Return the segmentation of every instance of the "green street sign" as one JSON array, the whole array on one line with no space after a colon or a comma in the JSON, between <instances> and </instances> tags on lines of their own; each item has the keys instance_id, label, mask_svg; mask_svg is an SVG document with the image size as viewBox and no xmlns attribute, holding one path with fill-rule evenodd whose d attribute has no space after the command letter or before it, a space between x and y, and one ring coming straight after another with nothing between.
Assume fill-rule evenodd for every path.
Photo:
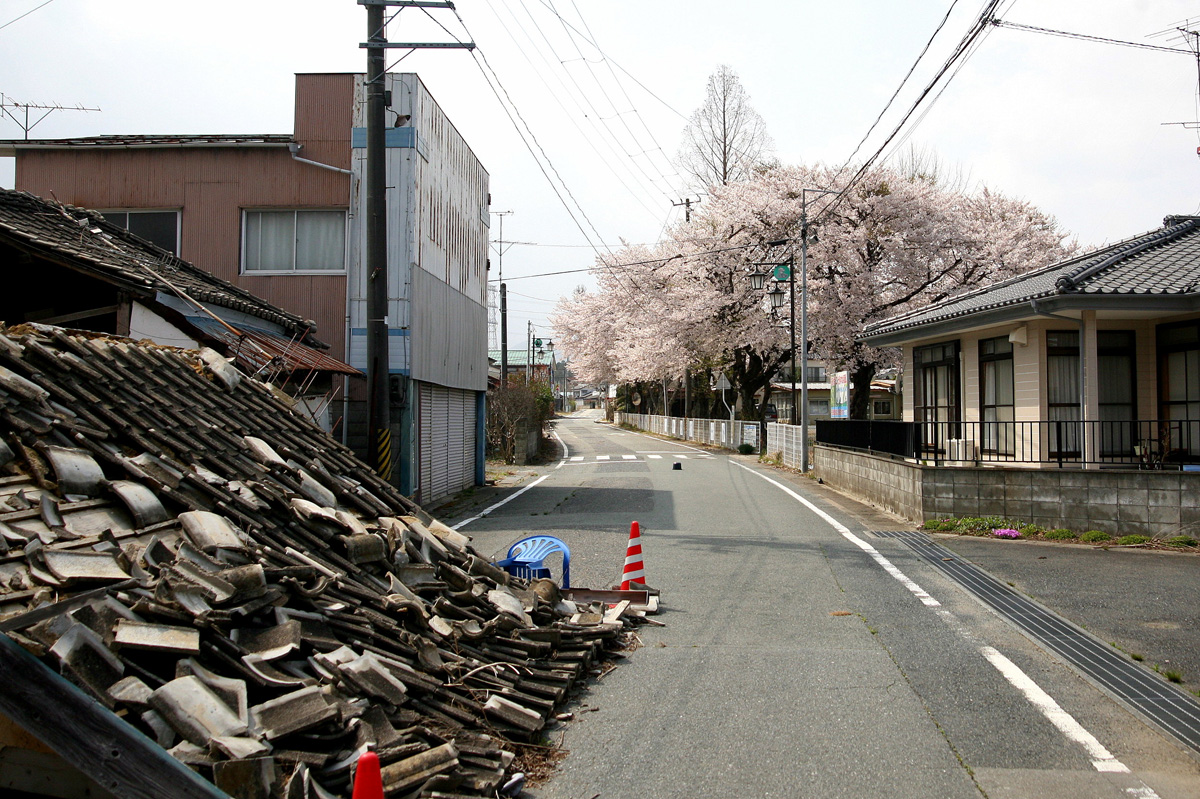
<instances>
[{"instance_id":1,"label":"green street sign","mask_svg":"<svg viewBox=\"0 0 1200 799\"><path fill-rule=\"evenodd\" d=\"M773 276L776 281L786 281L790 278L791 272L790 266L787 264L779 264L774 269Z\"/></svg>"},{"instance_id":2,"label":"green street sign","mask_svg":"<svg viewBox=\"0 0 1200 799\"><path fill-rule=\"evenodd\" d=\"M540 348L542 345L542 339L538 338L534 338L534 346Z\"/></svg>"}]
</instances>

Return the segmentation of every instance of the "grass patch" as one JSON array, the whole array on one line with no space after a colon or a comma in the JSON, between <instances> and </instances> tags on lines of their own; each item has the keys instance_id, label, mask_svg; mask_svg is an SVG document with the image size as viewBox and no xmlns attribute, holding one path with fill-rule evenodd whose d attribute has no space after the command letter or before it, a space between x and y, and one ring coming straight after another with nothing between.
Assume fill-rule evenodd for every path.
<instances>
[{"instance_id":1,"label":"grass patch","mask_svg":"<svg viewBox=\"0 0 1200 799\"><path fill-rule=\"evenodd\" d=\"M1130 657L1135 661L1140 662L1144 661L1144 656L1138 653L1130 653Z\"/></svg>"},{"instance_id":2,"label":"grass patch","mask_svg":"<svg viewBox=\"0 0 1200 799\"><path fill-rule=\"evenodd\" d=\"M1137 534L1123 536L1117 539L1116 544L1125 546L1140 545L1150 542L1152 539L1148 536Z\"/></svg>"},{"instance_id":3,"label":"grass patch","mask_svg":"<svg viewBox=\"0 0 1200 799\"><path fill-rule=\"evenodd\" d=\"M1087 543L1097 543L1111 541L1111 537L1109 534L1096 530L1092 530L1084 533L1080 536L1080 541Z\"/></svg>"},{"instance_id":4,"label":"grass patch","mask_svg":"<svg viewBox=\"0 0 1200 799\"><path fill-rule=\"evenodd\" d=\"M1078 538L1078 535L1072 531L1064 528L1057 528L1044 533L1044 537L1049 540L1073 540Z\"/></svg>"},{"instance_id":5,"label":"grass patch","mask_svg":"<svg viewBox=\"0 0 1200 799\"><path fill-rule=\"evenodd\" d=\"M1196 547L1198 543L1196 539L1190 537L1185 535L1176 536L1165 541L1166 544L1170 546L1181 547Z\"/></svg>"},{"instance_id":6,"label":"grass patch","mask_svg":"<svg viewBox=\"0 0 1200 799\"><path fill-rule=\"evenodd\" d=\"M1181 683L1183 679L1182 674L1176 671L1165 670L1161 673L1166 677L1168 681L1175 683Z\"/></svg>"}]
</instances>

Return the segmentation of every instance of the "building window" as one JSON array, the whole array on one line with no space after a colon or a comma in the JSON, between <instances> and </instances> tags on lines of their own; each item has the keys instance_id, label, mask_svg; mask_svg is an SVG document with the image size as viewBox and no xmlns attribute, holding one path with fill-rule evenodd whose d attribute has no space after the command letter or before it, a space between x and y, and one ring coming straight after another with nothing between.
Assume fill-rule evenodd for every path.
<instances>
[{"instance_id":1,"label":"building window","mask_svg":"<svg viewBox=\"0 0 1200 799\"><path fill-rule=\"evenodd\" d=\"M140 237L173 254L178 255L179 212L174 210L166 211L134 211L112 210L101 212L107 221Z\"/></svg>"},{"instance_id":2,"label":"building window","mask_svg":"<svg viewBox=\"0 0 1200 799\"><path fill-rule=\"evenodd\" d=\"M247 273L258 272L340 272L345 270L346 212L341 210L246 210L244 214L244 234L243 271Z\"/></svg>"},{"instance_id":3,"label":"building window","mask_svg":"<svg viewBox=\"0 0 1200 799\"><path fill-rule=\"evenodd\" d=\"M1101 454L1106 455L1131 455L1136 442L1135 333L1131 331L1098 331L1097 336L1099 379L1098 397L1101 426Z\"/></svg>"},{"instance_id":4,"label":"building window","mask_svg":"<svg viewBox=\"0 0 1200 799\"><path fill-rule=\"evenodd\" d=\"M1015 429L1013 359L1013 345L1006 336L980 340L979 350L981 385L982 447L985 452L1006 455L1014 455Z\"/></svg>"},{"instance_id":5,"label":"building window","mask_svg":"<svg viewBox=\"0 0 1200 799\"><path fill-rule=\"evenodd\" d=\"M923 423L921 431L924 449L932 453L945 450L946 440L960 438L959 369L959 341L953 341L930 346L914 348L913 353L916 376L914 406L915 421Z\"/></svg>"},{"instance_id":6,"label":"building window","mask_svg":"<svg viewBox=\"0 0 1200 799\"><path fill-rule=\"evenodd\" d=\"M1180 325L1160 326L1158 330L1160 381L1160 417L1162 421L1160 435L1165 440L1157 442L1165 456L1169 454L1195 456L1200 454L1200 327L1197 322L1191 321Z\"/></svg>"},{"instance_id":7,"label":"building window","mask_svg":"<svg viewBox=\"0 0 1200 799\"><path fill-rule=\"evenodd\" d=\"M809 398L809 418L820 417L829 417L830 413L830 404L828 399L817 399Z\"/></svg>"},{"instance_id":8,"label":"building window","mask_svg":"<svg viewBox=\"0 0 1200 799\"><path fill-rule=\"evenodd\" d=\"M893 415L893 404L891 399L885 400L873 400L872 404L873 418L891 419Z\"/></svg>"},{"instance_id":9,"label":"building window","mask_svg":"<svg viewBox=\"0 0 1200 799\"><path fill-rule=\"evenodd\" d=\"M1077 456L1081 455L1080 404L1080 364L1079 333L1075 331L1047 331L1047 397L1049 425L1049 453L1050 457Z\"/></svg>"}]
</instances>

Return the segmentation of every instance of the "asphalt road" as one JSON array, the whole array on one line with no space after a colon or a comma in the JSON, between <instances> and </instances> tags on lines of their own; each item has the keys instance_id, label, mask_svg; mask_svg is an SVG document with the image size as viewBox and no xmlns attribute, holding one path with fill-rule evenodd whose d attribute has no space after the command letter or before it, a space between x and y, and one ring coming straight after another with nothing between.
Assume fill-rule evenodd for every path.
<instances>
[{"instance_id":1,"label":"asphalt road","mask_svg":"<svg viewBox=\"0 0 1200 799\"><path fill-rule=\"evenodd\" d=\"M870 535L881 524L810 482L762 467L751 457L714 453L600 424L581 414L556 423L568 455L530 488L501 506L461 527L482 553L500 555L514 541L534 531L560 536L571 548L572 585L606 588L619 579L630 521L640 521L647 580L662 591L664 628L641 628L643 646L580 699L562 733L569 755L551 781L529 792L540 799L752 797L1188 797L1200 796L1200 766L1194 758L1050 656L894 539ZM474 515L465 509L451 524Z\"/></svg>"}]
</instances>

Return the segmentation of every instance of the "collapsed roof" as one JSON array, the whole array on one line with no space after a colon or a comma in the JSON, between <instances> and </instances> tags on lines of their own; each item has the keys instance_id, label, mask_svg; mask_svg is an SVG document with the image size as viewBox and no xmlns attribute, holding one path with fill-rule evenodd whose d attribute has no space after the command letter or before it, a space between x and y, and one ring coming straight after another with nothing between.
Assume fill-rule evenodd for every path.
<instances>
[{"instance_id":1,"label":"collapsed roof","mask_svg":"<svg viewBox=\"0 0 1200 799\"><path fill-rule=\"evenodd\" d=\"M185 351L27 326L0 329L0 627L0 672L22 676L0 682L0 709L106 790L127 797L269 797L312 799L348 794L353 764L370 747L379 753L388 796L492 796L511 780L516 742L538 735L576 684L590 676L603 652L619 643L624 620L589 612L561 599L553 583L514 579L473 552L466 538L432 519L327 434L292 411L274 388L246 377L214 351Z\"/></svg>"},{"instance_id":2,"label":"collapsed roof","mask_svg":"<svg viewBox=\"0 0 1200 799\"><path fill-rule=\"evenodd\" d=\"M70 274L89 277L116 288L122 294L144 303L171 306L162 308L168 315L233 355L249 369L258 369L274 358L286 363L293 369L318 370L358 375L358 371L322 351L328 346L315 337L316 323L288 312L231 283L221 279L106 220L99 212L46 200L26 192L0 189L0 252L19 253L27 262L33 259L70 270ZM32 308L48 307L54 298L29 296L34 292L23 293L21 302ZM230 310L238 316L233 325L213 311ZM65 294L68 287L59 279L51 293ZM25 320L20 316L3 320L14 324ZM89 318L85 313L75 313L71 318ZM29 268L13 261L15 268Z\"/></svg>"}]
</instances>

